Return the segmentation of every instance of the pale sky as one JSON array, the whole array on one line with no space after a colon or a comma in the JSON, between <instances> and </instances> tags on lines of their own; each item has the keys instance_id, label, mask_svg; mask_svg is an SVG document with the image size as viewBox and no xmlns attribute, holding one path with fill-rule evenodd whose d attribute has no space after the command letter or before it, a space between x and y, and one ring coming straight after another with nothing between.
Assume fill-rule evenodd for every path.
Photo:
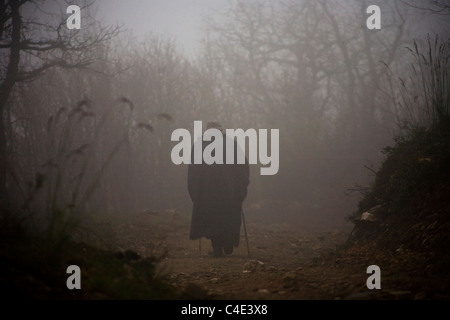
<instances>
[{"instance_id":1,"label":"pale sky","mask_svg":"<svg viewBox=\"0 0 450 320\"><path fill-rule=\"evenodd\" d=\"M193 54L199 47L199 42L201 39L201 33L199 29L202 24L202 15L207 15L213 12L227 8L228 4L228 0L118 0L97 0L96 3L98 7L98 18L108 24L118 24L123 25L125 29L133 30L133 34L139 38L143 37L145 34L150 33L174 36L183 51L189 54Z\"/></svg>"},{"instance_id":2,"label":"pale sky","mask_svg":"<svg viewBox=\"0 0 450 320\"><path fill-rule=\"evenodd\" d=\"M199 48L199 43L202 37L202 33L200 29L202 25L202 16L206 15L210 16L215 12L226 10L235 0L96 0L98 18L106 24L119 24L132 31L134 36L141 38L146 34L150 33L175 37L176 42L185 53L193 56ZM420 34L425 35L433 29L442 30L442 23L448 24L448 16L430 15L423 11L419 11L414 14L418 14L422 17L414 22L415 26L422 25L425 27L418 27L416 31ZM382 6L382 12L387 9ZM438 22L444 18L445 21ZM448 35L444 33L444 38Z\"/></svg>"}]
</instances>

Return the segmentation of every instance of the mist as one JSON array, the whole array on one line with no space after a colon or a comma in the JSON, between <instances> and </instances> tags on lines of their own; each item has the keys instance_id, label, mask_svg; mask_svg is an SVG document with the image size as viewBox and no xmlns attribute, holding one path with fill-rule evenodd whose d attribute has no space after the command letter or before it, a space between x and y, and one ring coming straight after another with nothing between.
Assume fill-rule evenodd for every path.
<instances>
[{"instance_id":1,"label":"mist","mask_svg":"<svg viewBox=\"0 0 450 320\"><path fill-rule=\"evenodd\" d=\"M2 204L27 220L33 229L49 233L66 232L66 227L76 220L86 227L75 234L82 239L93 231L87 231L89 224L96 225L95 237L109 236L102 243L117 249L122 228L113 221L130 221L142 215L162 220L149 222L155 228L172 223L184 230L167 234L180 243L190 243L188 235L193 203L188 190L188 162L173 159L172 153L178 142L171 136L178 130L187 130L192 138L185 146L194 144L194 124L198 121L219 123L224 130L250 130L255 135L242 140L246 156L256 155L249 166L249 186L242 208L250 233L257 227L267 230L297 230L296 235L322 233L345 239L354 226L347 218L358 209L358 203L374 183L375 175L386 155L382 151L406 131L405 123L411 119L411 111L401 107L400 78L407 88L411 81L413 57L409 48L426 48L428 41L442 43L449 39L450 14L448 7L432 1L265 1L205 1L138 1L72 1L81 7L81 30L70 30L65 26L67 4L62 1L24 4L19 11L23 15L20 59L15 68L11 67L8 39L13 39L12 26L4 26L0 59L2 72L2 157ZM381 27L372 31L366 24L370 14L365 11L371 4L381 7ZM152 250L145 244L131 248L143 256L159 250L152 239ZM254 247L263 248L267 246L250 237ZM260 173L273 164L270 175ZM190 159L190 154L180 154L180 159ZM258 261L268 257L272 252L260 255ZM239 247L245 252L245 241ZM273 129L279 136L270 136ZM267 134L262 143L262 131ZM329 247L337 244L330 240Z\"/></svg>"},{"instance_id":2,"label":"mist","mask_svg":"<svg viewBox=\"0 0 450 320\"><path fill-rule=\"evenodd\" d=\"M329 228L354 210L359 195L347 195L356 185L367 186L372 178L370 169L376 169L383 157L380 150L391 143L399 117L395 104L394 79L403 75L408 66L406 46L414 39L425 41L428 34L437 33L445 40L447 17L414 8L415 3L387 3L383 5L381 30L371 31L364 26L369 15L364 10L373 2L356 5L350 2L322 4L256 1L232 3L216 1L168 2L100 2L95 13L106 22L118 22L125 31L110 43L106 51L109 57L107 73L119 75L108 79L96 79L72 100L86 96L94 102L104 104L104 108L111 108L112 101L120 96L127 97L135 106L131 122L145 122L151 114L165 112L175 119L173 123L158 123L153 135L130 141L132 151L119 151L128 154L121 163L116 156L112 164L115 177L105 177L105 185L115 185L124 190L106 193L110 196L109 205L117 210L139 211L144 209L163 210L172 208L189 213L190 201L186 191L186 166L174 166L170 158L171 143L170 136L176 128L185 128L193 132L194 120L218 121L226 128L280 129L280 170L274 177L258 175L258 167L252 164L249 197L244 203L250 216L264 215L291 219L303 225ZM96 83L109 87L102 96L95 87Z\"/></svg>"}]
</instances>

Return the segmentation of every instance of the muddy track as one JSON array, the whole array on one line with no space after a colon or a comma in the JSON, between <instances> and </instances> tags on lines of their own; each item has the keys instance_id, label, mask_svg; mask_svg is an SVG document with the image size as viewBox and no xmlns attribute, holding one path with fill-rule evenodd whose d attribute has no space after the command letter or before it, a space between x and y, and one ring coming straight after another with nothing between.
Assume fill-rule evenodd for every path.
<instances>
[{"instance_id":1,"label":"muddy track","mask_svg":"<svg viewBox=\"0 0 450 320\"><path fill-rule=\"evenodd\" d=\"M114 230L114 239L119 250L132 249L142 256L159 255L164 256L159 266L159 274L164 277L188 299L243 299L258 300L335 299L424 299L431 298L448 299L448 280L446 288L439 278L429 275L423 279L423 266L416 256L404 252L400 255L374 253L371 248L359 247L343 251L338 249L348 239L349 229L335 229L323 232L306 231L304 226L286 223L278 224L249 221L247 228L250 254L249 258L243 230L240 246L230 255L217 258L210 255L211 248L209 240L189 241L189 217L173 213L142 213L117 225ZM382 290L368 290L366 283L368 276L366 272L367 266L377 264L383 269Z\"/></svg>"}]
</instances>

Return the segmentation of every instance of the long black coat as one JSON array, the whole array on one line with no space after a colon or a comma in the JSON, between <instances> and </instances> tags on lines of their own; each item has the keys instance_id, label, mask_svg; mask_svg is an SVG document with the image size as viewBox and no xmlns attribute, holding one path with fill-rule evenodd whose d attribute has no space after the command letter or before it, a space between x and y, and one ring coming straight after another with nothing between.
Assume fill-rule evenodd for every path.
<instances>
[{"instance_id":1,"label":"long black coat","mask_svg":"<svg viewBox=\"0 0 450 320\"><path fill-rule=\"evenodd\" d=\"M190 239L194 240L204 237L209 239L220 236L235 247L239 246L242 204L247 194L247 187L249 183L249 166L246 158L245 164L237 164L237 144L234 140L235 152L235 159L234 164L197 164L193 164L193 158L188 168L188 188L189 194L193 202L193 206L190 235ZM226 158L226 139L231 139L224 136L224 163ZM202 142L203 150L211 142Z\"/></svg>"}]
</instances>

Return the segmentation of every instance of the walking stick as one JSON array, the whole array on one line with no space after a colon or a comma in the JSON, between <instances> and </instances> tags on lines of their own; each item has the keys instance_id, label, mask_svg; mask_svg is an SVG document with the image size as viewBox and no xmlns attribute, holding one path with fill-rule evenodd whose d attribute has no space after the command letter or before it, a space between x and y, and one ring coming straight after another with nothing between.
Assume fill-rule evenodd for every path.
<instances>
[{"instance_id":1,"label":"walking stick","mask_svg":"<svg viewBox=\"0 0 450 320\"><path fill-rule=\"evenodd\" d=\"M245 221L244 214L243 210L241 208L241 213L244 229L246 241L248 256L250 259L250 252L249 248L248 237L246 227Z\"/></svg>"}]
</instances>

